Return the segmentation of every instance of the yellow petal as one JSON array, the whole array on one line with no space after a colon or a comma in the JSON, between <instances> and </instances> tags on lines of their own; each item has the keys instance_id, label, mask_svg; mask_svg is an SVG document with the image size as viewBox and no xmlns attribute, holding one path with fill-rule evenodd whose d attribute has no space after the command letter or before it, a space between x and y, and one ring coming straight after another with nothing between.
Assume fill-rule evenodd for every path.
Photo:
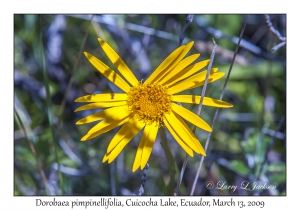
<instances>
[{"instance_id":1,"label":"yellow petal","mask_svg":"<svg viewBox=\"0 0 300 210\"><path fill-rule=\"evenodd\" d=\"M128 132L130 133L135 132L135 131L137 127L136 125L140 125L140 121L139 121L133 117L131 117L128 122L124 125L122 127L116 134L109 144L107 149L107 153L110 153L120 142Z\"/></svg>"},{"instance_id":2,"label":"yellow petal","mask_svg":"<svg viewBox=\"0 0 300 210\"><path fill-rule=\"evenodd\" d=\"M135 158L132 169L133 173L134 172L140 167L141 163L142 154L144 146L145 143L149 134L150 128L151 128L150 125L146 125L144 129L144 131L138 147Z\"/></svg>"},{"instance_id":3,"label":"yellow petal","mask_svg":"<svg viewBox=\"0 0 300 210\"><path fill-rule=\"evenodd\" d=\"M150 126L150 130L146 138L146 142L144 143L143 152L142 150L141 165L141 170L143 170L147 163L149 158L155 141L157 134L159 126L154 123L148 126Z\"/></svg>"},{"instance_id":4,"label":"yellow petal","mask_svg":"<svg viewBox=\"0 0 300 210\"><path fill-rule=\"evenodd\" d=\"M203 85L206 77L207 71L203 71L203 72L198 73L176 84L170 88L169 87L169 91L171 94L175 94L183 91L186 90L198 87ZM217 73L210 75L209 74L209 78L208 83L215 81L225 75L225 73L221 72L223 73Z\"/></svg>"},{"instance_id":5,"label":"yellow petal","mask_svg":"<svg viewBox=\"0 0 300 210\"><path fill-rule=\"evenodd\" d=\"M174 75L164 83L162 85L171 86L177 82L186 78L192 75L203 68L208 65L210 60L206 60L199 62L190 66L186 68Z\"/></svg>"},{"instance_id":6,"label":"yellow petal","mask_svg":"<svg viewBox=\"0 0 300 210\"><path fill-rule=\"evenodd\" d=\"M198 116L192 112L185 108L174 103L172 103L172 110L185 119L196 126L208 132L212 132L212 128L203 120Z\"/></svg>"},{"instance_id":7,"label":"yellow petal","mask_svg":"<svg viewBox=\"0 0 300 210\"><path fill-rule=\"evenodd\" d=\"M153 81L155 83L161 83L161 79L162 79L172 71L176 71L177 72L183 69L177 68L176 70L174 69L180 62L189 51L193 45L194 43L194 41L192 41L186 45L185 46L182 52L171 62L167 68L159 74L156 77Z\"/></svg>"},{"instance_id":8,"label":"yellow petal","mask_svg":"<svg viewBox=\"0 0 300 210\"><path fill-rule=\"evenodd\" d=\"M111 163L119 154L123 149L135 135L137 135L140 130L145 126L145 124L137 120L133 117L131 117L127 123L119 130L111 142L119 142L113 149L110 153L106 153L109 155L108 163Z\"/></svg>"},{"instance_id":9,"label":"yellow petal","mask_svg":"<svg viewBox=\"0 0 300 210\"><path fill-rule=\"evenodd\" d=\"M174 129L178 136L180 136L180 137L186 145L187 145L198 154L205 154L205 152L203 148L200 143L192 132L178 114L177 117L172 111L171 113L166 115L166 117L169 123L173 129Z\"/></svg>"},{"instance_id":10,"label":"yellow petal","mask_svg":"<svg viewBox=\"0 0 300 210\"><path fill-rule=\"evenodd\" d=\"M207 73L207 71L203 71L203 72L198 73L180 82L169 88L169 92L172 94L174 94L180 92L184 90L186 90L193 86L197 83L204 81Z\"/></svg>"},{"instance_id":11,"label":"yellow petal","mask_svg":"<svg viewBox=\"0 0 300 210\"><path fill-rule=\"evenodd\" d=\"M172 95L172 101L177 102L185 103L198 104L200 103L201 96L191 95ZM233 105L224 101L211 98L207 97L204 97L203 101L203 105L208 106L223 108L229 108L233 107Z\"/></svg>"},{"instance_id":12,"label":"yellow petal","mask_svg":"<svg viewBox=\"0 0 300 210\"><path fill-rule=\"evenodd\" d=\"M128 95L127 94L113 93L106 93L102 94L95 94L83 96L76 99L75 102L110 102L119 101L123 101L127 100Z\"/></svg>"},{"instance_id":13,"label":"yellow petal","mask_svg":"<svg viewBox=\"0 0 300 210\"><path fill-rule=\"evenodd\" d=\"M114 65L124 77L132 86L134 86L138 84L138 81L134 75L128 67L121 58L106 42L100 38L98 38L98 40L102 48L108 57Z\"/></svg>"},{"instance_id":14,"label":"yellow petal","mask_svg":"<svg viewBox=\"0 0 300 210\"><path fill-rule=\"evenodd\" d=\"M190 69L192 70L188 72L188 74L183 75L185 76L180 77L180 73L174 77L170 80L165 83L164 85L169 86L169 87L174 86L174 84L184 79L198 71L197 69L199 68L192 68L194 69ZM210 76L213 76L214 73L218 71L218 68L212 68L210 74ZM202 71L205 72L207 72L207 70ZM210 79L209 82L211 82ZM175 80L172 80L173 79Z\"/></svg>"},{"instance_id":15,"label":"yellow petal","mask_svg":"<svg viewBox=\"0 0 300 210\"><path fill-rule=\"evenodd\" d=\"M215 74L218 70L218 68L212 68L210 74Z\"/></svg>"},{"instance_id":16,"label":"yellow petal","mask_svg":"<svg viewBox=\"0 0 300 210\"><path fill-rule=\"evenodd\" d=\"M89 140L98 136L119 126L124 124L125 123L129 120L129 116L128 115L124 117L120 113L118 114L123 117L119 117L121 119L115 119L107 118L102 121L93 127L86 135L82 137L81 141Z\"/></svg>"},{"instance_id":17,"label":"yellow petal","mask_svg":"<svg viewBox=\"0 0 300 210\"><path fill-rule=\"evenodd\" d=\"M175 128L172 127L171 124L167 118L165 118L164 123L171 134L180 146L184 149L186 153L190 155L192 157L194 156L193 151L183 140L180 135L176 132Z\"/></svg>"},{"instance_id":18,"label":"yellow petal","mask_svg":"<svg viewBox=\"0 0 300 210\"><path fill-rule=\"evenodd\" d=\"M129 92L130 88L130 86L115 72L105 64L101 61L92 55L86 52L84 52L85 55L92 65L109 80L118 87L125 92Z\"/></svg>"},{"instance_id":19,"label":"yellow petal","mask_svg":"<svg viewBox=\"0 0 300 210\"><path fill-rule=\"evenodd\" d=\"M190 129L184 121L177 113L173 112L173 113L175 116L181 123L190 134L193 138L191 138L195 145L196 145L197 151L193 148L195 152L197 152L199 154L203 154L201 155L206 156L206 153L200 142L199 142L197 138Z\"/></svg>"},{"instance_id":20,"label":"yellow petal","mask_svg":"<svg viewBox=\"0 0 300 210\"><path fill-rule=\"evenodd\" d=\"M163 84L171 78L176 75L182 72L184 68L185 68L197 59L200 55L201 54L192 54L194 55L189 56L178 63L178 65L172 70L166 74L160 79L159 83L162 84Z\"/></svg>"},{"instance_id":21,"label":"yellow petal","mask_svg":"<svg viewBox=\"0 0 300 210\"><path fill-rule=\"evenodd\" d=\"M117 101L115 102L104 102L92 103L81 106L76 109L75 112L86 110L102 108L113 107L122 106L127 105L127 102L125 101Z\"/></svg>"},{"instance_id":22,"label":"yellow petal","mask_svg":"<svg viewBox=\"0 0 300 210\"><path fill-rule=\"evenodd\" d=\"M218 72L220 73L215 73L210 75L209 78L208 83L211 83L216 81L217 80L218 80L224 76L226 74L223 72ZM203 80L202 82L196 83L191 87L187 88L189 89L193 89L198 87L203 86L205 81Z\"/></svg>"},{"instance_id":23,"label":"yellow petal","mask_svg":"<svg viewBox=\"0 0 300 210\"><path fill-rule=\"evenodd\" d=\"M124 106L120 107L115 107L107 109L103 111L102 112L105 119L106 117L106 120L116 121L117 121L121 120L130 115L130 113L131 113L127 107L128 106ZM96 124L93 128L89 130L88 134L94 133L95 132L99 130L99 129ZM110 123L107 121L108 125Z\"/></svg>"},{"instance_id":24,"label":"yellow petal","mask_svg":"<svg viewBox=\"0 0 300 210\"><path fill-rule=\"evenodd\" d=\"M103 158L102 163L103 163L107 161L109 157L108 154L105 154Z\"/></svg>"},{"instance_id":25,"label":"yellow petal","mask_svg":"<svg viewBox=\"0 0 300 210\"><path fill-rule=\"evenodd\" d=\"M185 47L185 45L181 46L176 49L161 63L157 68L149 77L144 83L145 84L149 84L153 82L155 78L165 70L174 60L178 57Z\"/></svg>"},{"instance_id":26,"label":"yellow petal","mask_svg":"<svg viewBox=\"0 0 300 210\"><path fill-rule=\"evenodd\" d=\"M101 120L105 118L111 118L117 120L121 119L124 117L129 115L130 113L127 106L122 106L120 107L115 107L109 108L99 112L89 115L88 116L83 118L76 122L76 125L89 123Z\"/></svg>"}]
</instances>

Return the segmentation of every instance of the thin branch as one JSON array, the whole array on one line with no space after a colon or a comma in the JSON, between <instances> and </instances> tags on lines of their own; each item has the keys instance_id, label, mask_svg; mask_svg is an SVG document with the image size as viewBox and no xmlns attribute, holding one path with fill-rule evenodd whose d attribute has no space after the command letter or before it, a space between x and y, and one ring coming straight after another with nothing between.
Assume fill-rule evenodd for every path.
<instances>
[{"instance_id":1,"label":"thin branch","mask_svg":"<svg viewBox=\"0 0 300 210\"><path fill-rule=\"evenodd\" d=\"M273 135L270 143L265 154L263 163L261 165L258 176L258 178L259 180L262 173L265 163L266 165L267 160L267 156L271 149L273 148L275 139L285 119L285 116L282 116L279 123L278 124L276 128L275 134Z\"/></svg>"},{"instance_id":2,"label":"thin branch","mask_svg":"<svg viewBox=\"0 0 300 210\"><path fill-rule=\"evenodd\" d=\"M211 40L213 40L213 44L214 44L210 59L210 62L209 63L207 72L205 81L204 85L202 89L201 97L199 107L198 105L197 115L200 116L201 111L202 107L205 94L208 82L209 77L211 70L214 58L216 52L217 44L216 44L214 39ZM196 126L194 126L193 132L195 132L196 128Z\"/></svg>"},{"instance_id":3,"label":"thin branch","mask_svg":"<svg viewBox=\"0 0 300 210\"><path fill-rule=\"evenodd\" d=\"M88 27L87 27L85 35L82 41L80 49L78 54L77 57L75 64L72 71L72 75L70 79L64 95L63 101L62 102L60 111L59 118L57 125L58 127L60 124L62 115L65 107L67 96L71 88L74 78L74 76L78 68L79 62L83 53L83 51L89 32L89 28L91 24L92 18L93 20L93 15L91 15Z\"/></svg>"},{"instance_id":4,"label":"thin branch","mask_svg":"<svg viewBox=\"0 0 300 210\"><path fill-rule=\"evenodd\" d=\"M235 51L228 73L227 77L224 84L220 98L220 100L222 100L227 84L228 81L230 76L233 64L239 48L240 44L241 41L246 27L248 15L247 15L245 19L243 28L240 34L239 40L237 45ZM204 156L202 156L201 159L194 181L190 195L193 195L199 175L201 170L204 159ZM216 112L215 112L211 127L212 127L213 130L214 124L218 114L219 108L217 108ZM205 146L205 151L207 151L207 150L212 133L209 133L207 139Z\"/></svg>"},{"instance_id":5,"label":"thin branch","mask_svg":"<svg viewBox=\"0 0 300 210\"><path fill-rule=\"evenodd\" d=\"M211 160L208 165L207 168L206 178L205 183L207 183L209 177L210 171L211 173L212 166L214 162L214 160ZM202 195L205 189L206 189L206 185L202 185L202 187L201 187L199 195Z\"/></svg>"},{"instance_id":6,"label":"thin branch","mask_svg":"<svg viewBox=\"0 0 300 210\"><path fill-rule=\"evenodd\" d=\"M183 41L188 27L193 20L193 16L195 15L191 15L191 14L187 16L185 20L186 22L186 23L181 34L179 38L179 46L181 46Z\"/></svg>"},{"instance_id":7,"label":"thin branch","mask_svg":"<svg viewBox=\"0 0 300 210\"><path fill-rule=\"evenodd\" d=\"M197 114L199 117L201 112L203 101L205 94L208 82L209 77L211 70L214 58L216 51L217 45L213 38L213 44L214 44L212 52L210 57L210 61L209 63L207 72L203 88L202 89L201 97L197 112ZM176 196L178 193L184 173L188 158L188 155L186 155L181 171L174 194ZM196 130L196 126L193 126L193 132L194 134Z\"/></svg>"},{"instance_id":8,"label":"thin branch","mask_svg":"<svg viewBox=\"0 0 300 210\"><path fill-rule=\"evenodd\" d=\"M147 163L144 170L143 171L142 180L141 178L142 184L141 183L140 188L138 192L138 196L141 196L144 192L144 187L145 185L147 172L149 168L149 164Z\"/></svg>"},{"instance_id":9,"label":"thin branch","mask_svg":"<svg viewBox=\"0 0 300 210\"><path fill-rule=\"evenodd\" d=\"M286 134L281 132L266 128L265 128L262 130L263 134L268 135L272 137L274 137L280 140L285 140L286 138Z\"/></svg>"},{"instance_id":10,"label":"thin branch","mask_svg":"<svg viewBox=\"0 0 300 210\"><path fill-rule=\"evenodd\" d=\"M39 161L37 155L35 148L31 141L29 139L26 130L22 121L15 107L14 106L14 111L17 119L24 133L24 135L28 143L33 155L37 165L37 167L40 173L43 180L45 186L46 192L49 195L53 195L52 190L51 192L50 187L47 179Z\"/></svg>"},{"instance_id":11,"label":"thin branch","mask_svg":"<svg viewBox=\"0 0 300 210\"><path fill-rule=\"evenodd\" d=\"M264 14L266 22L269 29L281 42L282 40L282 42L272 48L271 51L273 53L286 44L286 37L283 37L278 30L275 29L270 19L269 15L266 14L265 16Z\"/></svg>"},{"instance_id":12,"label":"thin branch","mask_svg":"<svg viewBox=\"0 0 300 210\"><path fill-rule=\"evenodd\" d=\"M186 152L186 156L183 163L181 170L180 175L178 179L176 187L174 192L174 196L177 196L178 194L178 193L182 180L185 170L187 163L187 161L189 156Z\"/></svg>"},{"instance_id":13,"label":"thin branch","mask_svg":"<svg viewBox=\"0 0 300 210\"><path fill-rule=\"evenodd\" d=\"M273 53L279 49L279 48L283 47L286 43L286 41L285 41L283 42L282 42L278 44L271 49L272 54Z\"/></svg>"},{"instance_id":14,"label":"thin branch","mask_svg":"<svg viewBox=\"0 0 300 210\"><path fill-rule=\"evenodd\" d=\"M283 37L278 30L275 29L271 21L270 20L269 14L268 16L267 14L263 16L265 16L265 19L270 31L281 41L283 42L286 41L286 37Z\"/></svg>"}]
</instances>

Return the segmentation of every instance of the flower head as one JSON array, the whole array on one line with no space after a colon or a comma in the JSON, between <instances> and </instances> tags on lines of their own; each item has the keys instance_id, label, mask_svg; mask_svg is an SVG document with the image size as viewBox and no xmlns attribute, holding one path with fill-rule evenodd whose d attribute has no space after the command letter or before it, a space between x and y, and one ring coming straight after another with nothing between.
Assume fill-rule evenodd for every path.
<instances>
[{"instance_id":1,"label":"flower head","mask_svg":"<svg viewBox=\"0 0 300 210\"><path fill-rule=\"evenodd\" d=\"M144 83L138 80L120 57L106 42L99 38L98 40L103 50L125 80L118 74L91 54L83 52L92 65L109 80L126 93L108 93L88 95L76 99L75 102L90 102L78 108L74 111L79 111L100 108L108 108L104 110L88 116L80 120L75 124L82 124L101 121L90 129L86 135L82 137L82 141L89 140L117 127L122 126L113 138L109 144L105 155L102 161L110 163L114 160L133 137L143 129L143 134L138 147L132 170L135 171L139 168L143 169L148 161L159 127L166 127L180 146L192 157L194 152L199 154L206 155L205 151L200 143L183 119L208 132L212 132L211 127L197 115L183 107L176 104L176 102L196 104L200 103L200 96L194 95L176 95L185 90L192 89L203 85L207 71L197 72L209 64L209 60L205 60L191 65L201 54L194 54L184 58L191 48L194 42L191 42L176 49L163 61ZM229 108L233 105L223 101L205 97L202 105L224 108ZM224 73L217 72L218 68L212 68L208 83L213 82L224 76Z\"/></svg>"}]
</instances>

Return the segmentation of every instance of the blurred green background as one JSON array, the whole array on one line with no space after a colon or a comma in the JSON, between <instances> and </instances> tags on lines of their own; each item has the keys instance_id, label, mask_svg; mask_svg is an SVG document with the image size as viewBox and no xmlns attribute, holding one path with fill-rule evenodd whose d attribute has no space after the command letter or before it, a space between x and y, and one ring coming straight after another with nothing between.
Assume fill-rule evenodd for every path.
<instances>
[{"instance_id":1,"label":"blurred green background","mask_svg":"<svg viewBox=\"0 0 300 210\"><path fill-rule=\"evenodd\" d=\"M136 195L140 187L143 172L139 170L132 174L132 166L141 134L137 135L125 148L112 164L101 163L108 144L118 128L86 142L80 142L81 137L93 126L89 124L76 126L75 121L95 112L95 110L73 113L81 104L73 102L76 98L88 94L106 92L121 92L118 88L112 84L93 67L82 54L82 50L92 54L114 69L98 43L97 38L101 37L115 49L139 80L144 79L178 46L187 15L158 14L153 15L25 15L15 14L14 20L14 195ZM270 32L263 14L248 16L244 36L230 76L223 100L233 104L233 108L220 110L213 131L207 153L198 181L194 195L286 195L286 51L285 46L272 53L270 49L281 42ZM188 28L183 44L194 39L195 43L189 54L202 53L198 61L210 58L213 37L218 45L213 65L227 74L241 30L245 20L245 15L207 15L196 14ZM174 191L185 156L184 152L168 132L167 134L168 144L174 159L174 165L170 165L161 144L161 136L157 137L149 162L150 167L147 171L144 195L173 195ZM201 156L196 154L194 158L189 157L178 195L189 195L193 184ZM254 190L235 190L217 189L217 183L240 186L245 181L251 185L255 182L275 186L270 189ZM226 77L207 86L206 96L219 99ZM284 36L286 32L286 15L271 14L270 18L274 27ZM202 107L201 117L211 124L216 109L211 107ZM208 134L197 128L196 135L204 146ZM208 190L205 184L210 180L216 186ZM201 87L187 92L201 95ZM183 105L196 113L197 105Z\"/></svg>"}]
</instances>

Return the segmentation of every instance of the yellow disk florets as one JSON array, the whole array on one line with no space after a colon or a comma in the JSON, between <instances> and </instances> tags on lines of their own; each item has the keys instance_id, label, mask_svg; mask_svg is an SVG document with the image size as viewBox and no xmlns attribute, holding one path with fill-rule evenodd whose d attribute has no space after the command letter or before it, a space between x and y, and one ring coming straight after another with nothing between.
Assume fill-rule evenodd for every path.
<instances>
[{"instance_id":1,"label":"yellow disk florets","mask_svg":"<svg viewBox=\"0 0 300 210\"><path fill-rule=\"evenodd\" d=\"M159 84L145 84L140 83L135 87L131 87L130 91L128 92L128 96L127 103L130 110L134 115L136 117L140 120L146 124L151 124L155 122L162 127L165 114L170 112L171 108L171 96L168 92L168 88L163 86Z\"/></svg>"}]
</instances>

